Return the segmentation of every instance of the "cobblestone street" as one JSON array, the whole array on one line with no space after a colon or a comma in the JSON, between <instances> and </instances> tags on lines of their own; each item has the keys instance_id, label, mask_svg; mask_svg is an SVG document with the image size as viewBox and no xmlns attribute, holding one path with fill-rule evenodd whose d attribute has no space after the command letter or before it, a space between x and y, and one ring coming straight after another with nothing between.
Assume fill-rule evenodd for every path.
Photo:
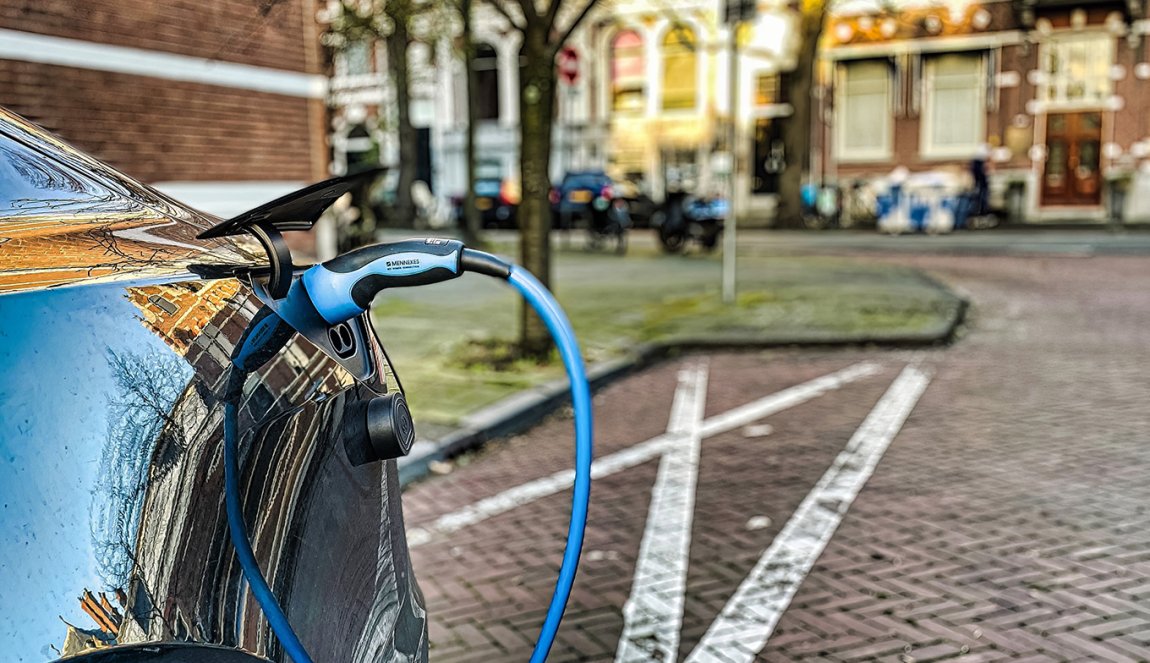
<instances>
[{"instance_id":1,"label":"cobblestone street","mask_svg":"<svg viewBox=\"0 0 1150 663\"><path fill-rule=\"evenodd\" d=\"M1057 660L1137 661L1150 659L1150 449L1150 382L1144 372L1150 361L1150 272L1144 259L1126 257L887 256L866 256L921 267L972 300L966 334L950 348L925 350L784 351L691 355L668 361L597 393L597 464L585 557L552 660L814 661ZM554 583L569 512L570 420L559 415L519 438L491 445L448 474L408 488L404 503L415 568L429 607L433 661L522 661L528 657Z\"/></svg>"}]
</instances>

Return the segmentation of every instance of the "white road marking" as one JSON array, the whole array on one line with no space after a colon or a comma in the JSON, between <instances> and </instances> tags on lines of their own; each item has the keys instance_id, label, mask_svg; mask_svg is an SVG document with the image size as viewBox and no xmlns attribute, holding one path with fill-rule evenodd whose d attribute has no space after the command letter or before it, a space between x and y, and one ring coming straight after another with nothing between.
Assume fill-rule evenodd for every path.
<instances>
[{"instance_id":1,"label":"white road marking","mask_svg":"<svg viewBox=\"0 0 1150 663\"><path fill-rule=\"evenodd\" d=\"M436 536L455 532L525 504L570 488L574 480L574 470L563 470L507 490L440 517L427 526L411 528L407 534L409 547L416 547L428 543ZM878 372L880 367L872 362L861 362L840 370L756 400L705 420L702 424L700 435L703 439L727 432L802 403ZM663 454L669 437L664 434L595 460L592 466L592 479L599 479L646 462Z\"/></svg>"},{"instance_id":2,"label":"white road marking","mask_svg":"<svg viewBox=\"0 0 1150 663\"><path fill-rule=\"evenodd\" d=\"M744 527L748 531L754 531L768 528L771 525L772 521L768 516L762 515L757 516L753 516L747 520Z\"/></svg>"},{"instance_id":3,"label":"white road marking","mask_svg":"<svg viewBox=\"0 0 1150 663\"><path fill-rule=\"evenodd\" d=\"M879 366L872 362L861 362L846 368L792 387L733 409L705 420L701 431L702 437L706 438L750 424L765 417L805 402L851 382L874 374L879 371Z\"/></svg>"},{"instance_id":4,"label":"white road marking","mask_svg":"<svg viewBox=\"0 0 1150 663\"><path fill-rule=\"evenodd\" d=\"M750 663L765 646L778 621L841 521L849 507L871 475L888 446L899 431L930 381L929 375L913 365L905 368L874 408L827 471L800 505L712 624L689 657L687 663Z\"/></svg>"},{"instance_id":5,"label":"white road marking","mask_svg":"<svg viewBox=\"0 0 1150 663\"><path fill-rule=\"evenodd\" d=\"M769 424L756 424L744 427L742 432L743 436L749 438L769 436L774 430L773 426Z\"/></svg>"},{"instance_id":6,"label":"white road marking","mask_svg":"<svg viewBox=\"0 0 1150 663\"><path fill-rule=\"evenodd\" d=\"M615 660L640 663L656 660L674 660L677 656L684 603L701 440L701 425L705 408L708 372L705 365L697 365L680 371L667 432L669 440L662 457L652 492L648 515L634 574L631 595L623 607L624 625Z\"/></svg>"}]
</instances>

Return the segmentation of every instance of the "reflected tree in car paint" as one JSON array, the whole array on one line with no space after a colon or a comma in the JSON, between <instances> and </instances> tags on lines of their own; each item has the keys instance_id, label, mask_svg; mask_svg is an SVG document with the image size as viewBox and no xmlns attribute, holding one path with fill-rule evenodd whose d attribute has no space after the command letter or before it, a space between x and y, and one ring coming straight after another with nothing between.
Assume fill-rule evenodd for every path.
<instances>
[{"instance_id":1,"label":"reflected tree in car paint","mask_svg":"<svg viewBox=\"0 0 1150 663\"><path fill-rule=\"evenodd\" d=\"M175 418L173 407L194 374L188 364L169 354L154 351L143 353L121 352L109 349L106 357L117 389L108 394L108 430L99 469L99 475L92 501L91 527L98 572L108 588L127 588L136 558L135 554L137 527L145 493L151 481L161 479L176 467L179 457L185 453L188 445L182 423Z\"/></svg>"},{"instance_id":2,"label":"reflected tree in car paint","mask_svg":"<svg viewBox=\"0 0 1150 663\"><path fill-rule=\"evenodd\" d=\"M133 309L122 297L94 297L92 292L72 289L0 297L0 376L0 459L0 531L7 542L0 546L0 575L3 579L5 601L0 607L0 649L22 661L51 659L50 643L59 643L65 631L60 618L79 625L89 621L76 598L83 588L112 589L104 585L89 549L88 522L108 425L106 395L116 390L112 368L105 359L108 348L163 346L140 325L111 324L118 317L131 317ZM52 611L33 608L51 605Z\"/></svg>"}]
</instances>

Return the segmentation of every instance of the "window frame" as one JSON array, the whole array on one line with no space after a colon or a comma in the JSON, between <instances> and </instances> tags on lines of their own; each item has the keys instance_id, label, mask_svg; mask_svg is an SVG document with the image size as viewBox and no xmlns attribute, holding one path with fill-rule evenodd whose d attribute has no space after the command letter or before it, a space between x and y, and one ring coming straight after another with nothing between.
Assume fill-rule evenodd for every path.
<instances>
[{"instance_id":1,"label":"window frame","mask_svg":"<svg viewBox=\"0 0 1150 663\"><path fill-rule=\"evenodd\" d=\"M647 64L647 44L643 35L638 29L626 27L617 31L608 42L607 72L608 86L608 107L610 114L631 117L644 115L646 111L646 102L649 83L646 78ZM637 49L637 56L641 65L642 73L634 80L617 77L615 65L619 48L616 43L626 34L633 34L638 40L638 45L622 47L626 50ZM618 100L622 95L636 95L640 101L636 108L619 107Z\"/></svg>"},{"instance_id":2,"label":"window frame","mask_svg":"<svg viewBox=\"0 0 1150 663\"><path fill-rule=\"evenodd\" d=\"M339 52L340 57L342 61L343 75L349 78L360 77L366 77L376 73L376 64L374 60L375 53L374 42L366 37L349 41ZM363 69L359 71L354 70L353 63L363 64Z\"/></svg>"},{"instance_id":3,"label":"window frame","mask_svg":"<svg viewBox=\"0 0 1150 663\"><path fill-rule=\"evenodd\" d=\"M762 70L752 73L752 107L758 109L770 107L781 103L782 91L782 77L778 72L771 70ZM769 84L771 95L764 95L764 82Z\"/></svg>"},{"instance_id":4,"label":"window frame","mask_svg":"<svg viewBox=\"0 0 1150 663\"><path fill-rule=\"evenodd\" d=\"M680 114L689 114L698 112L700 107L700 46L701 40L698 30L692 25L685 23L677 23L669 26L662 36L658 44L660 59L660 89L658 109L661 113ZM667 107L668 55L668 46L675 32L689 34L694 47L682 46L684 52L678 53L673 53L674 57L687 59L691 61L692 99L689 105Z\"/></svg>"},{"instance_id":5,"label":"window frame","mask_svg":"<svg viewBox=\"0 0 1150 663\"><path fill-rule=\"evenodd\" d=\"M836 159L841 162L857 163L889 161L893 158L894 146L894 116L893 105L894 83L890 63L885 59L868 59L841 61L836 74L835 125L834 147ZM844 119L849 110L847 88L849 68L865 63L880 65L886 69L885 84L885 91L884 136L883 145L877 148L848 148L845 143L845 124Z\"/></svg>"},{"instance_id":6,"label":"window frame","mask_svg":"<svg viewBox=\"0 0 1150 663\"><path fill-rule=\"evenodd\" d=\"M988 63L985 53L978 51L935 52L924 58L923 66L922 107L919 117L920 131L919 153L923 159L943 159L970 158L975 155L985 142L987 119L986 80ZM976 97L975 107L979 110L975 116L976 129L974 142L967 145L935 146L932 139L932 131L935 127L933 122L932 111L934 104L935 77L939 59L949 56L977 60L977 84L973 86Z\"/></svg>"},{"instance_id":7,"label":"window frame","mask_svg":"<svg viewBox=\"0 0 1150 663\"><path fill-rule=\"evenodd\" d=\"M1114 94L1114 83L1110 78L1110 70L1117 60L1117 39L1110 32L1095 30L1084 31L1059 31L1052 34L1041 42L1039 51L1038 70L1043 76L1035 97L1047 108L1095 108L1105 105L1108 98ZM1048 66L1050 53L1054 49L1065 48L1076 43L1084 43L1093 41L1104 45L1107 58L1104 69L1105 73L1100 79L1088 75L1084 81L1088 90L1093 83L1096 87L1099 80L1106 86L1101 96L1092 96L1085 94L1081 99L1069 99L1065 97L1065 85L1059 85ZM1062 92L1059 96L1052 94L1055 89L1060 87ZM1068 76L1062 76L1059 80L1066 81L1070 80Z\"/></svg>"},{"instance_id":8,"label":"window frame","mask_svg":"<svg viewBox=\"0 0 1150 663\"><path fill-rule=\"evenodd\" d=\"M476 89L471 91L473 99L468 99L467 103L476 104L476 119L480 122L500 122L503 118L503 110L501 101L502 89L499 49L489 42L478 41L473 45L475 49L471 63L475 76ZM489 77L492 84L489 98L486 93L484 79ZM480 49L490 49L484 52L481 57ZM479 103L482 97L486 103ZM495 113L488 112L493 109ZM494 105L490 105L493 99Z\"/></svg>"}]
</instances>

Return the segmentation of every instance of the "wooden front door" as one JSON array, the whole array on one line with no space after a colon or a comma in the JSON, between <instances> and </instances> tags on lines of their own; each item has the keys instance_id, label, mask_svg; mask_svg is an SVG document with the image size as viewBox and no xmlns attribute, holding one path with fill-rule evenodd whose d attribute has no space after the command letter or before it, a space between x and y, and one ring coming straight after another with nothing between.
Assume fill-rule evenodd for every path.
<instances>
[{"instance_id":1,"label":"wooden front door","mask_svg":"<svg viewBox=\"0 0 1150 663\"><path fill-rule=\"evenodd\" d=\"M1099 205L1101 201L1101 179L1100 162L1102 113L1098 111L1069 113L1050 113L1047 119L1047 154L1042 183L1042 205Z\"/></svg>"}]
</instances>

